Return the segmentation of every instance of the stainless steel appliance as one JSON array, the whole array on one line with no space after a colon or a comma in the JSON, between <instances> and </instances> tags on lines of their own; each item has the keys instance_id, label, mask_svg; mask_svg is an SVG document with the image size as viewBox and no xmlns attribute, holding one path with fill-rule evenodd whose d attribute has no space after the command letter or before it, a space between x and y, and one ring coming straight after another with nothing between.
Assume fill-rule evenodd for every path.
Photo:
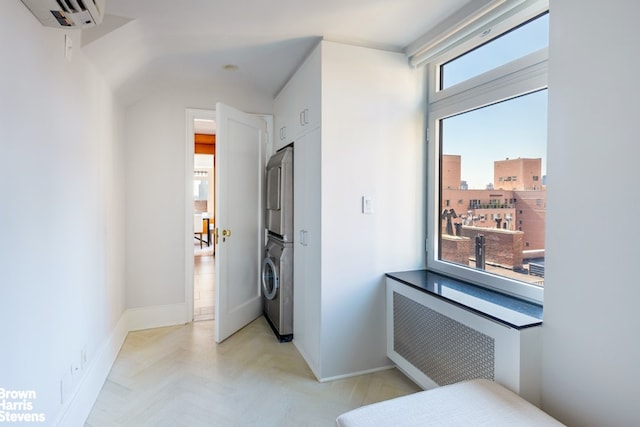
<instances>
[{"instance_id":1,"label":"stainless steel appliance","mask_svg":"<svg viewBox=\"0 0 640 427\"><path fill-rule=\"evenodd\" d=\"M284 241L293 241L293 146L287 146L274 154L270 159L266 167L266 214L265 223L269 234L277 236Z\"/></svg>"},{"instance_id":2,"label":"stainless steel appliance","mask_svg":"<svg viewBox=\"0 0 640 427\"><path fill-rule=\"evenodd\" d=\"M262 266L262 289L264 300L264 313L273 330L280 342L292 341L293 335L293 288L292 284L293 274L293 243L271 237L268 241Z\"/></svg>"},{"instance_id":3,"label":"stainless steel appliance","mask_svg":"<svg viewBox=\"0 0 640 427\"><path fill-rule=\"evenodd\" d=\"M262 287L265 317L269 323L280 342L292 341L293 337L293 146L287 146L274 154L267 163L266 170L266 201L265 224L268 236L262 268Z\"/></svg>"}]
</instances>

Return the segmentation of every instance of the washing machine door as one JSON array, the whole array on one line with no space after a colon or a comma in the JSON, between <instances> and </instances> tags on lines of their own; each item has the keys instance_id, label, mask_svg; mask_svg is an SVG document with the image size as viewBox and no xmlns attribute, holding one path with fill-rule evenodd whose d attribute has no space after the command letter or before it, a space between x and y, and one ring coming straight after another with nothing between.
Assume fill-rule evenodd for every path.
<instances>
[{"instance_id":1,"label":"washing machine door","mask_svg":"<svg viewBox=\"0 0 640 427\"><path fill-rule=\"evenodd\" d=\"M279 278L277 272L276 266L271 258L264 258L262 265L262 284L263 294L267 300L272 300L276 297L279 285Z\"/></svg>"}]
</instances>

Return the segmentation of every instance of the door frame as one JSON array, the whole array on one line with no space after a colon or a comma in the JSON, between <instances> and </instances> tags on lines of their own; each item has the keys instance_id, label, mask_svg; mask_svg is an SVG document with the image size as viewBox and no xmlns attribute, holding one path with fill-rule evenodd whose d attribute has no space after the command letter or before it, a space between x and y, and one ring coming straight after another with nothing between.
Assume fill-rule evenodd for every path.
<instances>
[{"instance_id":1,"label":"door frame","mask_svg":"<svg viewBox=\"0 0 640 427\"><path fill-rule=\"evenodd\" d=\"M204 109L187 108L185 111L185 174L184 178L185 190L185 221L184 236L185 248L184 252L185 274L184 278L185 284L185 322L189 323L193 321L194 311L194 265L193 242L193 209L194 205L193 190L193 171L195 155L194 144L194 119L201 119L216 120L216 113L215 109L208 110ZM265 114L253 114L254 116L262 118L266 122L267 134L267 139L265 153L265 165L273 151L273 116Z\"/></svg>"}]
</instances>

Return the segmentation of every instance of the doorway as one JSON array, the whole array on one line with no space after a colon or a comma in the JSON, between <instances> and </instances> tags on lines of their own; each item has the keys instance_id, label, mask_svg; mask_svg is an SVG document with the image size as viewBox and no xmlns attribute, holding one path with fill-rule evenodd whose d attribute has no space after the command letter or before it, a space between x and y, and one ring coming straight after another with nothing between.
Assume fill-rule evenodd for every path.
<instances>
[{"instance_id":1,"label":"doorway","mask_svg":"<svg viewBox=\"0 0 640 427\"><path fill-rule=\"evenodd\" d=\"M193 186L194 206L194 237L193 241L194 265L193 285L194 289L193 316L194 321L214 319L214 297L215 293L214 280L214 244L212 240L215 221L214 197L215 179L214 165L215 149L215 134L202 132L214 132L208 129L202 129L203 126L210 127L208 123L201 125L197 119L196 124Z\"/></svg>"},{"instance_id":2,"label":"doorway","mask_svg":"<svg viewBox=\"0 0 640 427\"><path fill-rule=\"evenodd\" d=\"M187 309L187 318L196 321L214 319L215 295L215 243L214 239L215 209L215 110L194 110L186 111L186 157L185 168L186 202L185 215L189 238L185 247L185 280L187 284L185 294Z\"/></svg>"},{"instance_id":3,"label":"doorway","mask_svg":"<svg viewBox=\"0 0 640 427\"><path fill-rule=\"evenodd\" d=\"M264 165L272 146L273 117L267 115L249 114L218 102L215 110L186 109L185 142L185 301L187 320L194 320L194 253L193 248L194 222L194 140L196 120L215 122L216 145L214 158L215 204L213 208L215 233L212 238L214 251L214 294L215 340L219 343L262 314L262 297L258 278L264 250L264 202L263 197Z\"/></svg>"}]
</instances>

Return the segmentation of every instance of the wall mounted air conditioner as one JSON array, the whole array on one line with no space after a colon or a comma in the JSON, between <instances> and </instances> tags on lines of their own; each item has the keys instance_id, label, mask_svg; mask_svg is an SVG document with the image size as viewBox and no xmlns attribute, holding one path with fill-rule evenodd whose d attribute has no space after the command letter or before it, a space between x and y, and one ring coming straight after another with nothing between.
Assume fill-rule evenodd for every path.
<instances>
[{"instance_id":1,"label":"wall mounted air conditioner","mask_svg":"<svg viewBox=\"0 0 640 427\"><path fill-rule=\"evenodd\" d=\"M21 0L23 3L44 26L59 28L88 28L100 24L103 20L105 9L105 0Z\"/></svg>"}]
</instances>

